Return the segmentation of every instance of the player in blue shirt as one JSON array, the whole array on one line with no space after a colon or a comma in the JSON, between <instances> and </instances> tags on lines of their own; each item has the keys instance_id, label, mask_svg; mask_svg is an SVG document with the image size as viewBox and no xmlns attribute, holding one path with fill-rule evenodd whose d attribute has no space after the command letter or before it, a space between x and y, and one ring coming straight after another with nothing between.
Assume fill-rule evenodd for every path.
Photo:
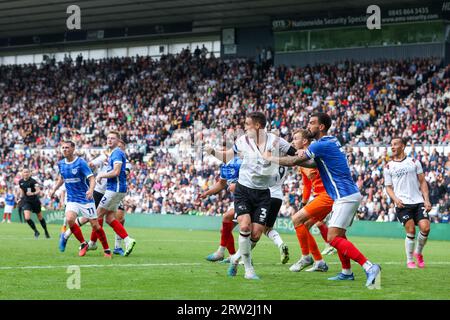
<instances>
[{"instance_id":1,"label":"player in blue shirt","mask_svg":"<svg viewBox=\"0 0 450 320\"><path fill-rule=\"evenodd\" d=\"M309 121L308 128L311 137L317 140L309 146L306 151L299 151L296 156L280 158L272 157L268 154L265 155L267 159L285 166L291 166L298 165L308 167L317 166L321 176L324 186L329 196L334 200L333 211L329 222L328 241L331 245L337 249L342 265L342 272L328 280L354 280L354 275L350 268L350 259L356 261L363 267L366 272L367 277L366 286L370 289L379 288L378 284L374 283L380 280L381 269L379 265L371 263L346 237L346 230L352 223L355 214L360 204L362 197L356 185L351 176L345 152L336 137L328 136L327 133L331 125L331 119L329 115L325 113L318 113L311 116Z\"/></svg>"},{"instance_id":2,"label":"player in blue shirt","mask_svg":"<svg viewBox=\"0 0 450 320\"><path fill-rule=\"evenodd\" d=\"M227 211L223 216L222 222L220 246L217 251L207 256L207 261L220 261L224 259L224 254L226 248L231 256L236 253L233 234L232 231L237 223L234 220L235 216L234 205L232 201ZM220 167L220 174L217 183L211 188L200 195L199 198L204 199L209 196L216 194L223 190L228 188L228 189L232 194L235 189L235 183L237 182L239 175L239 171L242 161L239 157L235 157L226 164L222 164Z\"/></svg>"},{"instance_id":3,"label":"player in blue shirt","mask_svg":"<svg viewBox=\"0 0 450 320\"><path fill-rule=\"evenodd\" d=\"M10 187L5 195L5 205L3 218L2 223L6 222L7 220L7 223L11 223L11 215L15 205L15 197Z\"/></svg>"},{"instance_id":4,"label":"player in blue shirt","mask_svg":"<svg viewBox=\"0 0 450 320\"><path fill-rule=\"evenodd\" d=\"M136 241L130 237L122 224L115 218L115 214L121 202L126 195L127 187L126 165L127 161L125 153L119 146L121 140L119 132L115 131L110 131L107 136L107 142L108 148L112 151L108 159L108 163L109 167L107 172L102 172L97 175L97 181L103 179L107 179L107 186L106 191L98 207L98 214L100 220L106 215L106 221L113 229L118 236L123 239L126 247L124 255L127 256L131 253L136 243ZM90 245L93 244L96 236L92 233Z\"/></svg>"},{"instance_id":5,"label":"player in blue shirt","mask_svg":"<svg viewBox=\"0 0 450 320\"><path fill-rule=\"evenodd\" d=\"M72 233L69 228L62 233L60 237L60 251L64 252L66 244ZM101 190L102 186L96 183L93 196L96 207L99 205L105 191L100 192L97 190ZM114 254L124 255L124 251L122 248L122 240L116 233L116 243L114 248L113 253ZM121 203L116 213L116 218L123 226L125 222L125 209ZM78 217L76 220L76 224L81 227L89 221L89 219L84 217ZM91 241L89 241L88 251L97 249L97 243L96 245L97 236L95 239L91 238ZM120 148L125 151L125 144L122 140L118 143ZM92 168L96 166L100 162L91 162L87 164ZM132 167L130 163L127 163L127 175L128 175ZM98 219L99 223L103 228L103 222L99 221L104 219ZM67 225L65 220L63 228ZM102 155L96 159L102 159ZM105 155L105 159L107 160L107 155ZM106 184L104 187L106 188Z\"/></svg>"},{"instance_id":6,"label":"player in blue shirt","mask_svg":"<svg viewBox=\"0 0 450 320\"><path fill-rule=\"evenodd\" d=\"M79 212L90 221L92 228L102 243L105 257L111 258L111 254L105 233L103 229L98 222L97 218L97 214L93 198L93 193L95 185L95 179L91 170L85 160L74 155L75 145L73 141L66 141L62 143L62 152L65 158L58 162L59 176L56 184L50 194L51 198L63 183L66 185L67 201L65 212L67 222L72 232L81 243L79 256L84 256L88 248L88 244L84 238L81 229L75 222Z\"/></svg>"}]
</instances>

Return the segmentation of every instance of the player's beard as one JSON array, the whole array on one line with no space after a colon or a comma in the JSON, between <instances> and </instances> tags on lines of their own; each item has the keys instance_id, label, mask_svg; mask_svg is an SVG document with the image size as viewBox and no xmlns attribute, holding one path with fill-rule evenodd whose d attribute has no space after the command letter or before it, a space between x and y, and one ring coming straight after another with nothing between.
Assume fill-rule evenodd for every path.
<instances>
[{"instance_id":1,"label":"player's beard","mask_svg":"<svg viewBox=\"0 0 450 320\"><path fill-rule=\"evenodd\" d=\"M316 134L312 133L309 129L307 129L308 135L310 139L316 139L318 134L318 131Z\"/></svg>"}]
</instances>

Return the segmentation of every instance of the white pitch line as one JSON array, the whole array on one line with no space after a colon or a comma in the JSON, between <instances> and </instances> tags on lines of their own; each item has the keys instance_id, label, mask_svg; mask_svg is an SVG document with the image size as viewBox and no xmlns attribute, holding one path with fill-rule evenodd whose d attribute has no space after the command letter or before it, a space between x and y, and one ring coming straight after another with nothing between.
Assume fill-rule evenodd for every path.
<instances>
[{"instance_id":1,"label":"white pitch line","mask_svg":"<svg viewBox=\"0 0 450 320\"><path fill-rule=\"evenodd\" d=\"M188 242L203 243L215 243L215 241L207 240L183 239L138 239L137 242L147 242L162 243L166 242L168 243L173 242L177 243L179 242L183 242L190 243ZM41 241L41 240L37 240L31 237L21 237L4 235L0 236L0 240L16 240L37 241ZM384 246L387 244L384 242L370 241L372 242L364 242L358 244L361 246ZM273 244L270 240L266 239L262 239L258 242L258 246L263 245L268 245L273 246ZM298 245L298 241L285 241L286 244ZM42 242L43 241L51 242L56 238L50 239L46 239L42 238ZM390 240L399 240L403 241L404 240L399 238L397 239L385 239ZM433 240L436 241L447 241L445 240Z\"/></svg>"},{"instance_id":2,"label":"white pitch line","mask_svg":"<svg viewBox=\"0 0 450 320\"><path fill-rule=\"evenodd\" d=\"M376 262L380 265L406 265L406 263L405 262L395 261L389 261L387 262ZM446 261L428 262L427 260L426 265L450 265L450 261ZM281 263L272 264L270 263L253 263L256 265L281 265ZM332 265L339 265L342 263L338 262L326 262L327 264Z\"/></svg>"},{"instance_id":3,"label":"white pitch line","mask_svg":"<svg viewBox=\"0 0 450 320\"><path fill-rule=\"evenodd\" d=\"M148 267L171 266L194 266L201 265L201 263L150 263L148 264L93 264L89 264L85 265L81 264L63 265L33 266L6 266L0 267L0 270L24 269L48 269L67 268L70 266L77 266L81 268L88 268L111 267Z\"/></svg>"},{"instance_id":4,"label":"white pitch line","mask_svg":"<svg viewBox=\"0 0 450 320\"><path fill-rule=\"evenodd\" d=\"M397 261L392 261L380 262L374 261L381 265L387 264L388 265L407 265L403 262ZM428 262L427 260L426 264L429 265L450 265L450 261L444 261ZM327 262L327 264L341 264L340 262L336 262L332 261L334 262Z\"/></svg>"},{"instance_id":5,"label":"white pitch line","mask_svg":"<svg viewBox=\"0 0 450 320\"><path fill-rule=\"evenodd\" d=\"M211 263L204 262L206 263L158 263L136 264L83 264L62 265L22 266L0 266L0 270L27 269L51 269L64 268L66 269L70 266L77 266L81 268L88 268L111 267L154 267L167 266L171 267L186 266L196 266L203 265L207 264L212 265ZM395 261L389 261L385 262L381 262L380 265L403 265L405 262ZM450 261L437 261L435 262L425 262L429 265L450 265ZM253 263L256 265L266 266L270 265L274 266L282 264L279 263ZM340 262L328 262L329 265L336 265L340 264Z\"/></svg>"}]
</instances>

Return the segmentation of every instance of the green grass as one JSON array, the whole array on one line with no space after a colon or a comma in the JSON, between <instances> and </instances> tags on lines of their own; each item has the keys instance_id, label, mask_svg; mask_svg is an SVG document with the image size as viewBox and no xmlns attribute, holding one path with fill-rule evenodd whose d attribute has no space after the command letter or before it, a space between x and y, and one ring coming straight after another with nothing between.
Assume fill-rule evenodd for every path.
<instances>
[{"instance_id":1,"label":"green grass","mask_svg":"<svg viewBox=\"0 0 450 320\"><path fill-rule=\"evenodd\" d=\"M372 238L350 238L371 261L382 264L382 290L369 290L365 288L365 275L361 267L353 263L356 281L333 282L326 279L340 271L337 255L324 257L331 267L328 273L289 272L288 267L298 259L299 248L295 235L281 235L290 247L291 259L287 265L280 265L278 249L267 238L263 238L253 252L256 273L261 277L261 281L251 281L243 279L243 267L239 269L237 278L226 277L226 265L206 261L205 257L218 247L219 232L205 231L172 230L129 228L129 233L138 241L134 252L128 257L114 257L111 261L102 257L102 250L88 252L85 257L78 257L78 243L75 238L71 238L64 253L58 251L59 226L50 225L51 239L34 239L28 226L24 224L0 224L0 299L162 299L166 300L177 299L302 299L393 299L397 300L426 299L450 299L450 242L429 240L424 252L426 269L406 270L404 258L404 241L400 239ZM69 275L66 268L71 265L81 266L81 289L69 290L66 285ZM107 232L111 246L114 240L112 231L108 226ZM83 227L84 234L88 239L90 227ZM323 241L318 239L319 246L323 249Z\"/></svg>"}]
</instances>

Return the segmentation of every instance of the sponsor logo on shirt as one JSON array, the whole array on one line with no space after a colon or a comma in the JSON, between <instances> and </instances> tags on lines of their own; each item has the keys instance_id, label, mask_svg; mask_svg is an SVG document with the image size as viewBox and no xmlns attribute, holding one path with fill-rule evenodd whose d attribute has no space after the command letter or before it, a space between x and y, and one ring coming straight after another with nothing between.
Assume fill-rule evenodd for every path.
<instances>
[{"instance_id":1,"label":"sponsor logo on shirt","mask_svg":"<svg viewBox=\"0 0 450 320\"><path fill-rule=\"evenodd\" d=\"M391 172L392 176L395 176L396 178L400 178L407 175L409 170L407 169L409 168L403 168L399 169L395 171Z\"/></svg>"}]
</instances>

